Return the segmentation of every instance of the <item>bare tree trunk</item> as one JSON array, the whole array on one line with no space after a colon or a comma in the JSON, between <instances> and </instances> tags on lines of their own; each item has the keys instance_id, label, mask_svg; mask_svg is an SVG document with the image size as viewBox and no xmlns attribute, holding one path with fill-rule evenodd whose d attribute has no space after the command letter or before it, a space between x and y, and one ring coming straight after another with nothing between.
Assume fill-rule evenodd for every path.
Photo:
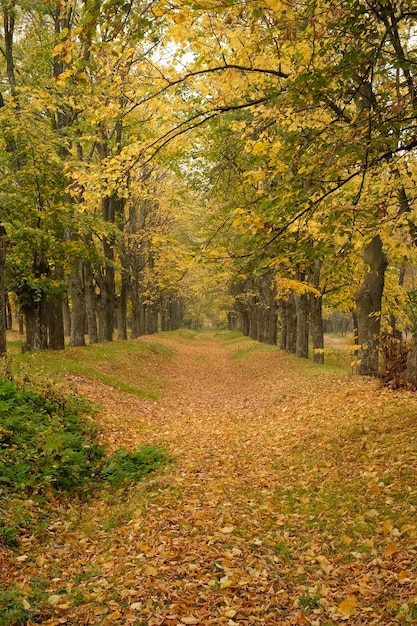
<instances>
[{"instance_id":1,"label":"bare tree trunk","mask_svg":"<svg viewBox=\"0 0 417 626\"><path fill-rule=\"evenodd\" d=\"M298 321L296 307L295 297L293 293L291 293L288 298L288 301L286 301L286 312L287 310L286 319L287 326L286 335L286 344L285 348L288 352L296 354L297 340L297 325Z\"/></svg>"},{"instance_id":2,"label":"bare tree trunk","mask_svg":"<svg viewBox=\"0 0 417 626\"><path fill-rule=\"evenodd\" d=\"M119 297L118 302L118 340L127 340L128 337L127 332L127 307L129 284L129 277L128 268L124 266L125 262L122 258L121 284Z\"/></svg>"},{"instance_id":3,"label":"bare tree trunk","mask_svg":"<svg viewBox=\"0 0 417 626\"><path fill-rule=\"evenodd\" d=\"M7 350L6 331L6 301L4 281L4 277L6 258L6 232L3 226L0 226L0 356L4 356Z\"/></svg>"},{"instance_id":4,"label":"bare tree trunk","mask_svg":"<svg viewBox=\"0 0 417 626\"><path fill-rule=\"evenodd\" d=\"M93 273L89 262L83 262L83 270L85 302L87 329L90 344L94 344L98 342L98 335L96 311L96 298Z\"/></svg>"},{"instance_id":5,"label":"bare tree trunk","mask_svg":"<svg viewBox=\"0 0 417 626\"><path fill-rule=\"evenodd\" d=\"M357 369L358 374L369 376L378 376L378 366L380 323L385 274L387 263L387 259L383 250L381 238L377 234L366 247L364 254L367 267L362 287L358 291L356 297L356 305L358 324L358 340L359 348L358 355L359 363Z\"/></svg>"},{"instance_id":6,"label":"bare tree trunk","mask_svg":"<svg viewBox=\"0 0 417 626\"><path fill-rule=\"evenodd\" d=\"M72 347L81 346L85 346L85 302L83 285L80 268L78 267L73 270L69 280L69 287L71 298L71 329L70 344Z\"/></svg>"},{"instance_id":7,"label":"bare tree trunk","mask_svg":"<svg viewBox=\"0 0 417 626\"><path fill-rule=\"evenodd\" d=\"M53 298L48 299L48 309L47 313L48 319L49 338L48 347L52 350L62 350L65 348L64 333L63 310L63 298L62 294L58 294Z\"/></svg>"},{"instance_id":8,"label":"bare tree trunk","mask_svg":"<svg viewBox=\"0 0 417 626\"><path fill-rule=\"evenodd\" d=\"M309 297L307 293L303 294L295 295L297 322L296 345L296 356L302 358L308 358L308 323L309 301Z\"/></svg>"},{"instance_id":9,"label":"bare tree trunk","mask_svg":"<svg viewBox=\"0 0 417 626\"><path fill-rule=\"evenodd\" d=\"M322 296L319 291L320 283L321 262L318 259L315 263L314 272L310 278L310 282L317 291L317 293L310 293L310 308L311 330L313 349L313 363L324 364L324 335L322 309Z\"/></svg>"}]
</instances>

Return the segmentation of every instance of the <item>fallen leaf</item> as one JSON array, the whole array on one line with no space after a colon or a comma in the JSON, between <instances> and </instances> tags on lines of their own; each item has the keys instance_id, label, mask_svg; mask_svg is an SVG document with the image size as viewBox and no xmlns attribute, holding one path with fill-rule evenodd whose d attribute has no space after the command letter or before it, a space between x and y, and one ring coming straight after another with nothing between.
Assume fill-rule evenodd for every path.
<instances>
[{"instance_id":1,"label":"fallen leaf","mask_svg":"<svg viewBox=\"0 0 417 626\"><path fill-rule=\"evenodd\" d=\"M338 605L338 614L342 617L346 618L352 616L355 611L357 607L357 601L354 595L349 596L343 601Z\"/></svg>"},{"instance_id":2,"label":"fallen leaf","mask_svg":"<svg viewBox=\"0 0 417 626\"><path fill-rule=\"evenodd\" d=\"M399 574L398 577L398 581L400 584L404 584L408 582L409 582L410 578L406 571L402 570Z\"/></svg>"},{"instance_id":3,"label":"fallen leaf","mask_svg":"<svg viewBox=\"0 0 417 626\"><path fill-rule=\"evenodd\" d=\"M389 557L396 553L400 551L400 548L390 543L386 546L384 553L383 554L384 557Z\"/></svg>"}]
</instances>

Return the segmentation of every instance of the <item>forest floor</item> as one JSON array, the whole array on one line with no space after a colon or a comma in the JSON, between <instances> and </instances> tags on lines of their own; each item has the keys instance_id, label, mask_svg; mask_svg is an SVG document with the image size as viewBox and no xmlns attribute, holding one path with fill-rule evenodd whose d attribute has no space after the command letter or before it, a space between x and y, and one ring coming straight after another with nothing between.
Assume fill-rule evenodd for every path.
<instances>
[{"instance_id":1,"label":"forest floor","mask_svg":"<svg viewBox=\"0 0 417 626\"><path fill-rule=\"evenodd\" d=\"M84 502L57 503L56 515L41 535L27 536L17 550L3 555L3 577L26 593L29 605L37 595L43 600L43 614L31 622L44 624L173 626L187 624L249 626L417 624L417 395L381 389L377 381L356 377L345 366L321 367L232 334L178 332L143 338L139 341L158 347L145 360L134 351L106 365L109 371L127 379L142 372L158 386L160 399L140 398L82 374L68 375L66 380L75 389L102 407L96 417L100 440L114 449L148 443L166 448L176 459L168 467L121 491L109 491Z\"/></svg>"}]
</instances>

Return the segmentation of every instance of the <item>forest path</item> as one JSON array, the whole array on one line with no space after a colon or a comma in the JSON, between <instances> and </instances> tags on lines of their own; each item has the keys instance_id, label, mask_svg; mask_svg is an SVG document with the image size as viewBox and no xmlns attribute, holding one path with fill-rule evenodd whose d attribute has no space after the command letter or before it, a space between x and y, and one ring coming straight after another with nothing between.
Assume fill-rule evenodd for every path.
<instances>
[{"instance_id":1,"label":"forest path","mask_svg":"<svg viewBox=\"0 0 417 626\"><path fill-rule=\"evenodd\" d=\"M223 492L229 486L232 490L242 492L242 483L258 491L264 484L274 482L271 471L273 465L304 439L309 441L318 435L309 430L307 421L313 416L322 420L320 428L327 430L329 404L331 400L328 387L331 380L340 418L344 419L351 401L341 408L340 401L341 386L346 384L344 374L340 381L332 374L316 371L317 377L310 378L296 369L298 363L273 347L252 343L248 345L246 339L219 340L215 334L200 333L192 340L167 333L156 337L157 342L174 351L173 358L157 362L156 373L164 379L163 396L157 401L137 398L94 382L83 384L79 390L104 407L98 418L102 428L102 441L115 448L124 447L132 448L142 441L166 446L177 458L177 471L170 477L194 493L199 489L206 494L208 482L216 483ZM155 336L141 338L145 342L154 343ZM323 394L321 381L325 382L327 394ZM362 381L365 388L369 390L369 381ZM355 392L360 381L355 379Z\"/></svg>"},{"instance_id":2,"label":"forest path","mask_svg":"<svg viewBox=\"0 0 417 626\"><path fill-rule=\"evenodd\" d=\"M417 585L414 574L416 474L410 469L405 485L404 468L417 467L415 452L417 402L413 394L397 394L379 389L376 381L360 378L343 371L317 367L272 348L232 335L164 333L139 340L156 346L154 357L145 359L149 375L162 382L162 395L157 401L118 391L96 380L75 377L79 390L102 407L97 417L101 440L114 449L148 443L166 448L175 458L173 465L145 478L141 483L59 511L60 518L48 528L41 558L37 546L28 562L21 565L28 581L33 568L48 580L51 608L41 623L50 626L61 624L105 626L180 626L186 624L241 626L310 626L398 624L397 613L406 605L412 624ZM119 378L138 367L139 354L131 353L118 374Z\"/></svg>"}]
</instances>

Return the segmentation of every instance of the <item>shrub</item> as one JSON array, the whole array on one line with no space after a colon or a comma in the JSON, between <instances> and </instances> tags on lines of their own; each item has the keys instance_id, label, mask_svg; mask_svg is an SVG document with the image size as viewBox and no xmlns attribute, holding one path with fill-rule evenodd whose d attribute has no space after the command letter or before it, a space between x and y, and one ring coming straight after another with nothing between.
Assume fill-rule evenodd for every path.
<instances>
[{"instance_id":1,"label":"shrub","mask_svg":"<svg viewBox=\"0 0 417 626\"><path fill-rule=\"evenodd\" d=\"M55 491L80 489L93 477L99 474L101 460L104 455L104 448L93 441L94 433L92 427L75 412L76 407L72 406L70 411L64 404L57 406L55 402L44 400L31 391L19 388L10 381L0 381L0 485L5 492L11 491L23 494L44 493L50 489Z\"/></svg>"},{"instance_id":2,"label":"shrub","mask_svg":"<svg viewBox=\"0 0 417 626\"><path fill-rule=\"evenodd\" d=\"M163 450L151 445L143 445L135 451L131 452L121 449L107 458L101 470L101 476L105 481L114 486L118 486L127 481L138 481L145 475L154 471L169 460L167 453Z\"/></svg>"},{"instance_id":3,"label":"shrub","mask_svg":"<svg viewBox=\"0 0 417 626\"><path fill-rule=\"evenodd\" d=\"M0 542L11 548L17 547L19 536L25 528L33 530L33 524L50 498L51 492L56 497L65 492L86 496L105 482L116 487L128 481L136 481L159 468L168 458L167 452L145 444L132 453L122 449L109 456L105 455L105 448L95 441L95 430L89 421L83 417L87 405L71 397L65 398L52 387L46 387L38 392L20 387L11 380L0 380L0 495L7 503L0 515Z\"/></svg>"},{"instance_id":4,"label":"shrub","mask_svg":"<svg viewBox=\"0 0 417 626\"><path fill-rule=\"evenodd\" d=\"M382 385L397 389L407 386L405 378L405 371L407 367L407 360L410 349L410 344L399 339L387 336L383 336L380 340L380 351L382 358L382 364L380 368L379 375Z\"/></svg>"},{"instance_id":5,"label":"shrub","mask_svg":"<svg viewBox=\"0 0 417 626\"><path fill-rule=\"evenodd\" d=\"M26 624L30 616L26 608L18 590L12 587L0 594L0 626L16 626Z\"/></svg>"}]
</instances>

